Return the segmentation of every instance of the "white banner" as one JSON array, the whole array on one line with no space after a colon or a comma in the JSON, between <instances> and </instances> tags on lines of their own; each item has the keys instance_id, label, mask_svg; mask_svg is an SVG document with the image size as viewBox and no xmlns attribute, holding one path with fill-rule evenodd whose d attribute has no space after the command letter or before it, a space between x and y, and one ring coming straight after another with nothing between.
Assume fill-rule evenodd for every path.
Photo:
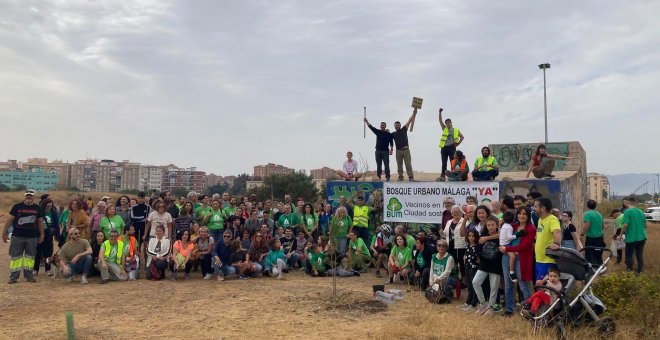
<instances>
[{"instance_id":1,"label":"white banner","mask_svg":"<svg viewBox=\"0 0 660 340\"><path fill-rule=\"evenodd\" d=\"M383 191L385 208L384 220L390 222L404 222L433 223L438 224L442 222L442 214L444 210L443 200L447 197L453 197L457 205L465 206L467 196L476 196L477 204L499 200L499 182L385 182Z\"/></svg>"}]
</instances>

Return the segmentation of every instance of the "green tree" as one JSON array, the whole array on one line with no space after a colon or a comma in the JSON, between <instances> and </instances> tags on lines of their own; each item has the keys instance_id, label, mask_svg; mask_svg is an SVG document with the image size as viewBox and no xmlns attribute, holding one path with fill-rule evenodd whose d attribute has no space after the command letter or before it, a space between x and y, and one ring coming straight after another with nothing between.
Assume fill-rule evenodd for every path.
<instances>
[{"instance_id":1,"label":"green tree","mask_svg":"<svg viewBox=\"0 0 660 340\"><path fill-rule=\"evenodd\" d=\"M234 182L229 191L230 194L234 196L240 196L245 194L246 192L246 182L252 178L247 174L245 173L238 175Z\"/></svg>"},{"instance_id":2,"label":"green tree","mask_svg":"<svg viewBox=\"0 0 660 340\"><path fill-rule=\"evenodd\" d=\"M257 194L257 199L262 200L267 199L272 197L281 200L285 194L289 194L294 198L301 197L307 202L312 202L318 199L318 192L314 185L311 177L306 175L303 173L296 173L292 174L284 174L272 175L264 178L264 186L250 190L249 194Z\"/></svg>"},{"instance_id":3,"label":"green tree","mask_svg":"<svg viewBox=\"0 0 660 340\"><path fill-rule=\"evenodd\" d=\"M605 189L603 189L602 193L603 199L607 200L608 198L608 191Z\"/></svg>"},{"instance_id":4,"label":"green tree","mask_svg":"<svg viewBox=\"0 0 660 340\"><path fill-rule=\"evenodd\" d=\"M27 190L27 187L25 185L21 184L17 185L13 188L13 192L14 191L18 192Z\"/></svg>"},{"instance_id":5,"label":"green tree","mask_svg":"<svg viewBox=\"0 0 660 340\"><path fill-rule=\"evenodd\" d=\"M0 192L4 192L11 191L11 188L8 186L2 183L0 183Z\"/></svg>"},{"instance_id":6,"label":"green tree","mask_svg":"<svg viewBox=\"0 0 660 340\"><path fill-rule=\"evenodd\" d=\"M177 198L181 197L185 197L188 194L189 190L185 188L181 187L175 187L170 190L170 191L173 196Z\"/></svg>"},{"instance_id":7,"label":"green tree","mask_svg":"<svg viewBox=\"0 0 660 340\"><path fill-rule=\"evenodd\" d=\"M226 183L219 183L215 185L207 187L204 192L205 194L210 195L216 194L221 194L225 192L229 192L230 188Z\"/></svg>"},{"instance_id":8,"label":"green tree","mask_svg":"<svg viewBox=\"0 0 660 340\"><path fill-rule=\"evenodd\" d=\"M339 180L339 178L333 174L326 178L326 181L321 185L321 189L319 191L319 196L324 199L327 200L327 182L332 181Z\"/></svg>"}]
</instances>

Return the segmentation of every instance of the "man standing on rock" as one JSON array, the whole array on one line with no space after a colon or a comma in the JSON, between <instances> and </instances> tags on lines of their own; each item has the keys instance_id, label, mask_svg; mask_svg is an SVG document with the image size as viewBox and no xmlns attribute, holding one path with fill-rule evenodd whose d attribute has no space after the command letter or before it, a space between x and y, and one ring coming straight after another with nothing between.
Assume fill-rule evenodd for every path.
<instances>
[{"instance_id":1,"label":"man standing on rock","mask_svg":"<svg viewBox=\"0 0 660 340\"><path fill-rule=\"evenodd\" d=\"M44 228L43 213L38 205L34 201L35 190L27 190L24 195L24 201L13 206L4 227L2 237L5 243L9 242L8 231L9 227L13 224L14 228L9 249L10 263L10 275L9 284L15 284L18 280L22 268L24 277L29 282L36 282L32 271L34 266L37 249L37 244L44 242Z\"/></svg>"},{"instance_id":2,"label":"man standing on rock","mask_svg":"<svg viewBox=\"0 0 660 340\"><path fill-rule=\"evenodd\" d=\"M408 143L408 138L407 134L409 126L416 116L418 110L415 108L412 114L402 129L399 121L394 122L395 130L391 135L396 145L396 156L398 176L398 181L403 181L403 164L405 160L406 171L409 179L409 181L414 181L414 176L411 161L411 155Z\"/></svg>"},{"instance_id":3,"label":"man standing on rock","mask_svg":"<svg viewBox=\"0 0 660 340\"><path fill-rule=\"evenodd\" d=\"M386 181L390 181L390 177L389 156L392 155L393 149L393 141L392 136L386 127L386 122L380 122L380 130L377 129L370 124L365 116L364 121L372 132L376 135L376 148L375 155L377 166L377 176L381 181L382 170L384 164L384 169Z\"/></svg>"},{"instance_id":4,"label":"man standing on rock","mask_svg":"<svg viewBox=\"0 0 660 340\"><path fill-rule=\"evenodd\" d=\"M463 141L464 137L458 128L453 127L451 119L445 119L444 122L442 116L443 108L439 108L439 120L442 130L442 135L439 144L441 151L441 159L442 163L441 180L445 180L445 173L447 169L448 162L454 159L454 154L457 148Z\"/></svg>"}]
</instances>

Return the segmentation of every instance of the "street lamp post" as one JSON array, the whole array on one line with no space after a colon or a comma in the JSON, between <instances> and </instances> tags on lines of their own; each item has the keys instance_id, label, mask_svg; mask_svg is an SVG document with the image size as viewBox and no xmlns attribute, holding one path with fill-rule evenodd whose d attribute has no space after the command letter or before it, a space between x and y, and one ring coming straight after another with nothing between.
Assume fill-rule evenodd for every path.
<instances>
[{"instance_id":1,"label":"street lamp post","mask_svg":"<svg viewBox=\"0 0 660 340\"><path fill-rule=\"evenodd\" d=\"M552 66L548 63L537 65L540 67L539 68L543 70L544 90L544 106L545 128L545 143L547 147L548 141L548 131L547 110L547 105L546 84L546 69L548 69Z\"/></svg>"}]
</instances>

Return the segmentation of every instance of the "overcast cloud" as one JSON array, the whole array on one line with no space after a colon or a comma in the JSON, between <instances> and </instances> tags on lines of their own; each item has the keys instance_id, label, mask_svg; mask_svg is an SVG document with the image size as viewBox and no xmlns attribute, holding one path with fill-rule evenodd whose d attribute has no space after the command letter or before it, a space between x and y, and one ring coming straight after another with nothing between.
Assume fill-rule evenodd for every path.
<instances>
[{"instance_id":1,"label":"overcast cloud","mask_svg":"<svg viewBox=\"0 0 660 340\"><path fill-rule=\"evenodd\" d=\"M0 135L0 160L39 157L75 161L86 157L134 161L151 164L175 164L224 175L251 172L253 165L271 162L305 170L326 166L340 168L348 149L368 160L370 170L376 169L373 157L375 138L369 131L363 140L362 106L373 124L408 120L412 96L424 97L424 106L409 137L415 170L440 172L438 108L442 107L467 138L461 148L472 163L483 145L493 143L539 142L543 140L543 76L537 65L546 62L553 64L547 74L550 141L579 141L588 154L588 170L610 174L660 171L657 141L660 124L658 88L660 81L660 1L159 1L0 1Z\"/></svg>"}]
</instances>

